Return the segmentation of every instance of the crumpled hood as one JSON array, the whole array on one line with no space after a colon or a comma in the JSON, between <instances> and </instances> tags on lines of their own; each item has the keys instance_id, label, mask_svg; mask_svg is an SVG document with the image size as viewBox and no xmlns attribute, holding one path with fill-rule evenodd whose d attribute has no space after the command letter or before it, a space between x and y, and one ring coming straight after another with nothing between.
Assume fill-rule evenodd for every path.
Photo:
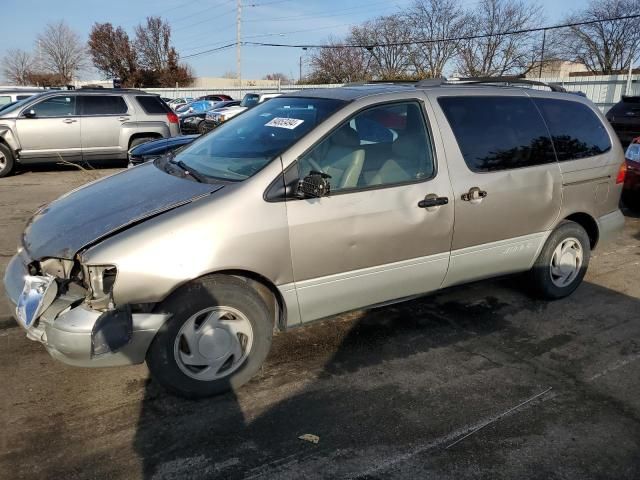
<instances>
[{"instance_id":1,"label":"crumpled hood","mask_svg":"<svg viewBox=\"0 0 640 480\"><path fill-rule=\"evenodd\" d=\"M71 259L81 248L128 226L208 195L222 188L223 184L211 184L201 183L169 175L150 162L91 183L70 192L40 209L30 220L23 235L23 245L30 258L37 260L48 257Z\"/></svg>"}]
</instances>

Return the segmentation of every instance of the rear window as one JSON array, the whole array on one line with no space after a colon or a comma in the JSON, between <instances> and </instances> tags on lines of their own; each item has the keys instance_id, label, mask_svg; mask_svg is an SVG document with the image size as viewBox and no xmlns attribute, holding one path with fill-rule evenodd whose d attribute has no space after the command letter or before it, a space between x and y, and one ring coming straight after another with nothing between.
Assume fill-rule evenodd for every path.
<instances>
[{"instance_id":1,"label":"rear window","mask_svg":"<svg viewBox=\"0 0 640 480\"><path fill-rule=\"evenodd\" d=\"M519 168L551 163L556 161L548 131L539 113L530 99L523 97L461 96L463 97L440 97L438 101L453 131L467 166L474 172L487 172Z\"/></svg>"},{"instance_id":2,"label":"rear window","mask_svg":"<svg viewBox=\"0 0 640 480\"><path fill-rule=\"evenodd\" d=\"M81 115L110 115L123 114L127 112L127 106L123 98L119 96L81 96Z\"/></svg>"},{"instance_id":3,"label":"rear window","mask_svg":"<svg viewBox=\"0 0 640 480\"><path fill-rule=\"evenodd\" d=\"M143 109L147 114L165 114L171 112L170 108L157 96L136 96L136 99Z\"/></svg>"},{"instance_id":4,"label":"rear window","mask_svg":"<svg viewBox=\"0 0 640 480\"><path fill-rule=\"evenodd\" d=\"M586 158L607 152L611 147L610 139L607 130L593 110L582 103L564 100L541 98L533 100L540 110L550 130L557 156L559 161L563 161Z\"/></svg>"}]
</instances>

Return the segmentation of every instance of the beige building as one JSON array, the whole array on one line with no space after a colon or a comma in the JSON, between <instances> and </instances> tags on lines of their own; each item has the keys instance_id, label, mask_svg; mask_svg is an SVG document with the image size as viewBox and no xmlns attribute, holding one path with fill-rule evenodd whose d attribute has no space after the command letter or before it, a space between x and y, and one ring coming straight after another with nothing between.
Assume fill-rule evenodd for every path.
<instances>
[{"instance_id":1,"label":"beige building","mask_svg":"<svg viewBox=\"0 0 640 480\"><path fill-rule=\"evenodd\" d=\"M540 75L540 63L535 64L531 70L526 74L526 78L534 79L539 77L546 78L570 77L572 73L586 72L587 68L583 63L558 59L554 60L545 60L542 66L542 71Z\"/></svg>"}]
</instances>

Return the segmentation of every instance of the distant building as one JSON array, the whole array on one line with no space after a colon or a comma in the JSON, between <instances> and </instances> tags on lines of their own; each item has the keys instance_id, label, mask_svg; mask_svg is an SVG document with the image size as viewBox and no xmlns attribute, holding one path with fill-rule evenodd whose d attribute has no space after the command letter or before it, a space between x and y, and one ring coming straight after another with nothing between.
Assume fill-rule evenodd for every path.
<instances>
[{"instance_id":1,"label":"distant building","mask_svg":"<svg viewBox=\"0 0 640 480\"><path fill-rule=\"evenodd\" d=\"M526 78L535 79L539 77L548 78L567 78L575 74L588 71L587 67L583 64L584 63L557 59L550 59L544 61L542 65L542 71L540 75L540 62L535 63L532 68L525 76Z\"/></svg>"},{"instance_id":2,"label":"distant building","mask_svg":"<svg viewBox=\"0 0 640 480\"><path fill-rule=\"evenodd\" d=\"M238 83L236 79L219 77L195 77L193 82L189 85L179 85L179 88L189 88L206 90L238 87ZM253 87L277 87L279 83L277 80L266 80L242 79L242 88ZM88 81L75 81L74 86L79 89L83 86L100 86L104 88L113 88L113 80L90 80ZM153 86L147 86L147 88L156 88Z\"/></svg>"}]
</instances>

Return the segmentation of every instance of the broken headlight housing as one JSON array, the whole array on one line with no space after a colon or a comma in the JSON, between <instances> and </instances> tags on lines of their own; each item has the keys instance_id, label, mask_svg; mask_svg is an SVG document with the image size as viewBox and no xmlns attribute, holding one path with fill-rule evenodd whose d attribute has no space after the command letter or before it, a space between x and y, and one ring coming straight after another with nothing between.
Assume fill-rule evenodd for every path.
<instances>
[{"instance_id":1,"label":"broken headlight housing","mask_svg":"<svg viewBox=\"0 0 640 480\"><path fill-rule=\"evenodd\" d=\"M83 266L84 274L89 292L88 303L90 307L98 310L102 310L114 307L112 296L113 289L117 275L117 268L113 265L90 265Z\"/></svg>"}]
</instances>

